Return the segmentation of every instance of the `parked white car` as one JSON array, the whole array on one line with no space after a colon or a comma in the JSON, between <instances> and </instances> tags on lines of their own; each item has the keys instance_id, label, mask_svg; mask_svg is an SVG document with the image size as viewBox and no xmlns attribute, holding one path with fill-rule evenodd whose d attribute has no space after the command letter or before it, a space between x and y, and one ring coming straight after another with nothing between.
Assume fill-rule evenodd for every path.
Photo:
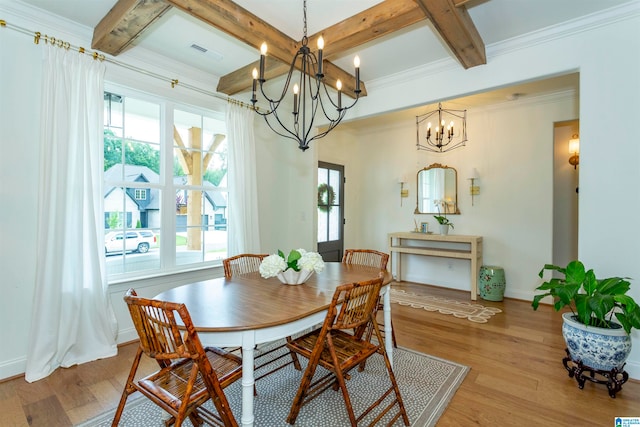
<instances>
[{"instance_id":1,"label":"parked white car","mask_svg":"<svg viewBox=\"0 0 640 427\"><path fill-rule=\"evenodd\" d=\"M148 252L152 245L155 245L157 240L153 231L147 230L136 230L127 231L126 233L121 232L110 232L105 235L105 253L122 252L135 252L144 253ZM126 234L126 239L122 238Z\"/></svg>"}]
</instances>

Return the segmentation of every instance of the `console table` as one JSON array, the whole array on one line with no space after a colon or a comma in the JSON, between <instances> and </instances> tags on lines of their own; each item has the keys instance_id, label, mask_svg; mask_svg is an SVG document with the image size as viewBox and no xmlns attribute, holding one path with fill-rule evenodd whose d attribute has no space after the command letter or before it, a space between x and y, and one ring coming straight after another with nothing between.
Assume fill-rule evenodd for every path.
<instances>
[{"instance_id":1,"label":"console table","mask_svg":"<svg viewBox=\"0 0 640 427\"><path fill-rule=\"evenodd\" d=\"M482 236L456 235L448 235L432 234L413 232L396 232L388 234L388 248L390 255L390 271L394 272L391 267L394 258L393 253L397 253L396 260L396 280L401 282L401 266L402 254L410 254L426 256L451 258L460 259L468 259L471 263L470 273L471 279L471 300L476 300L479 289L478 286L478 277L480 268L482 265ZM436 242L451 243L451 247L443 248L433 244Z\"/></svg>"}]
</instances>

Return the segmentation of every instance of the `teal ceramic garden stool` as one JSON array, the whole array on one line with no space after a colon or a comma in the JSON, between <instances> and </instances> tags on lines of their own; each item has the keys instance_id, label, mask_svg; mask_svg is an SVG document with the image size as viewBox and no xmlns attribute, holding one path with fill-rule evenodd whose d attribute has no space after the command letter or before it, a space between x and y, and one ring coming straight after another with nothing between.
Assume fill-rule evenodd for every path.
<instances>
[{"instance_id":1,"label":"teal ceramic garden stool","mask_svg":"<svg viewBox=\"0 0 640 427\"><path fill-rule=\"evenodd\" d=\"M480 268L479 279L480 295L482 299L490 301L501 301L503 300L506 283L504 269L498 266L483 266Z\"/></svg>"}]
</instances>

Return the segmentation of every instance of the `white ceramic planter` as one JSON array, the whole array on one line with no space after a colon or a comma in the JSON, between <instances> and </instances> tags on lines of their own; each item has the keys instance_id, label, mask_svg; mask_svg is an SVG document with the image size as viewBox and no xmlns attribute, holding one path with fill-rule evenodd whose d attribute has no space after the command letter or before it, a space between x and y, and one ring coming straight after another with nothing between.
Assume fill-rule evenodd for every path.
<instances>
[{"instance_id":1,"label":"white ceramic planter","mask_svg":"<svg viewBox=\"0 0 640 427\"><path fill-rule=\"evenodd\" d=\"M307 270L303 269L299 271L296 271L292 269L289 269L283 272L282 272L277 275L278 278L283 284L294 285L302 284L307 281L314 271L312 270Z\"/></svg>"},{"instance_id":2,"label":"white ceramic planter","mask_svg":"<svg viewBox=\"0 0 640 427\"><path fill-rule=\"evenodd\" d=\"M617 368L621 370L631 351L631 339L621 326L619 329L609 329L587 326L573 319L573 313L564 313L562 332L572 360L576 362L580 361L588 367L600 370L607 371Z\"/></svg>"}]
</instances>

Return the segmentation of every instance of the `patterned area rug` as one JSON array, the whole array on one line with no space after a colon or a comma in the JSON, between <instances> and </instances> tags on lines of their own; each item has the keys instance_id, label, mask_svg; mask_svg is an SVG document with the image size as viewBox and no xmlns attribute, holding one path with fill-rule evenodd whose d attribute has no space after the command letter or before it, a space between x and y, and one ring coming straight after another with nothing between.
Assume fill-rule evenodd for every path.
<instances>
[{"instance_id":1,"label":"patterned area rug","mask_svg":"<svg viewBox=\"0 0 640 427\"><path fill-rule=\"evenodd\" d=\"M434 426L468 372L468 367L420 353L405 349L394 349L394 370L411 424L416 427ZM286 418L301 378L302 373L294 369L291 364L276 373L266 377L256 383L258 396L254 400L255 418L255 426L259 427L288 426ZM295 426L345 426L349 424L341 393L328 390L320 396L302 408ZM389 384L382 356L374 355L367 363L364 371L359 373L356 369L351 372L352 377L347 384L356 414L361 413L363 409L379 396L371 396L370 391ZM163 421L167 414L149 401L134 394L129 399L119 426L164 426ZM226 393L237 421L240 425L241 409L241 397L240 380L226 389ZM80 425L84 427L102 427L110 426L114 414L112 410ZM394 425L403 426L402 420L398 420ZM385 425L388 421L381 421L379 425ZM192 426L188 421L182 425ZM371 421L364 421L364 425Z\"/></svg>"},{"instance_id":2,"label":"patterned area rug","mask_svg":"<svg viewBox=\"0 0 640 427\"><path fill-rule=\"evenodd\" d=\"M503 311L493 307L486 307L480 304L462 301L453 300L445 298L433 296L419 295L401 290L391 288L390 301L399 305L410 306L414 308L422 308L428 311L436 311L443 314L452 315L459 318L466 318L472 322L485 323L495 314Z\"/></svg>"}]
</instances>

